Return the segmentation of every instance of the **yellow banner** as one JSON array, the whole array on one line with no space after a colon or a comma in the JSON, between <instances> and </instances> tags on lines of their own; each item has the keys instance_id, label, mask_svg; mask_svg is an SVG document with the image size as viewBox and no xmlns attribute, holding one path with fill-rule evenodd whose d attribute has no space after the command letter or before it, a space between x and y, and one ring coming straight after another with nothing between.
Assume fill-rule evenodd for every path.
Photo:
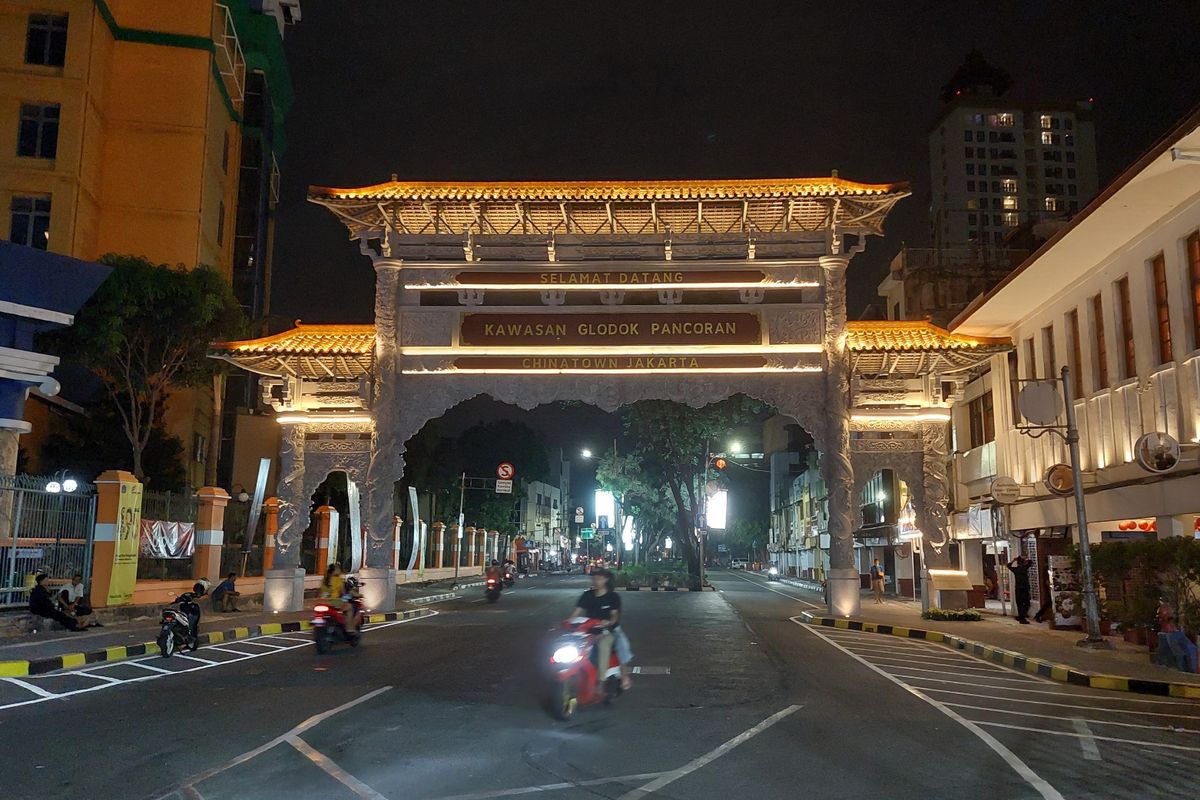
<instances>
[{"instance_id":1,"label":"yellow banner","mask_svg":"<svg viewBox=\"0 0 1200 800\"><path fill-rule=\"evenodd\" d=\"M139 549L143 486L139 483L122 483L117 511L116 534L113 563L106 604L110 606L126 604L132 602L136 580Z\"/></svg>"}]
</instances>

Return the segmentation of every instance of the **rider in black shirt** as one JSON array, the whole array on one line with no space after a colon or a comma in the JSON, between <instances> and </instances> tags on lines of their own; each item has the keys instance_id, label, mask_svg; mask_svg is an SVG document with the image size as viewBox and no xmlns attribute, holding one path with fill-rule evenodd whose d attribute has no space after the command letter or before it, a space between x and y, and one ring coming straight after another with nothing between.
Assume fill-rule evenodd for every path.
<instances>
[{"instance_id":1,"label":"rider in black shirt","mask_svg":"<svg viewBox=\"0 0 1200 800\"><path fill-rule=\"evenodd\" d=\"M630 669L633 655L628 638L620 625L621 607L620 597L614 590L615 580L611 572L604 570L594 570L591 576L593 588L583 593L577 601L576 606L571 615L572 618L585 617L605 622L614 635L617 654L620 665L622 689L627 690L631 687Z\"/></svg>"}]
</instances>

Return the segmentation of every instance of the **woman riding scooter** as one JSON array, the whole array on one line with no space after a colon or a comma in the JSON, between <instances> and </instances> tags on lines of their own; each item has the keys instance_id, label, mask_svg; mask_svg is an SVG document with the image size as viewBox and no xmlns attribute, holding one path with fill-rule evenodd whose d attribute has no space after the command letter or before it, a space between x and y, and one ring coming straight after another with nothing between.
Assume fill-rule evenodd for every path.
<instances>
[{"instance_id":1,"label":"woman riding scooter","mask_svg":"<svg viewBox=\"0 0 1200 800\"><path fill-rule=\"evenodd\" d=\"M605 569L594 569L591 574L592 588L581 595L570 617L574 618L583 617L604 621L615 638L615 646L620 666L622 690L629 690L632 686L630 675L633 655L629 641L620 623L621 611L621 600L615 589L615 579L612 573ZM605 663L603 657L600 663Z\"/></svg>"}]
</instances>

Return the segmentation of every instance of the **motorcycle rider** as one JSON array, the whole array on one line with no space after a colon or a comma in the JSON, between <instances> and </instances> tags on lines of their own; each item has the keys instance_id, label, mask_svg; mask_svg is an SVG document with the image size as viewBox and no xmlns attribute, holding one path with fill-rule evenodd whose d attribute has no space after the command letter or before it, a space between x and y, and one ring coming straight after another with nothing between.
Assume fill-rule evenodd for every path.
<instances>
[{"instance_id":1,"label":"motorcycle rider","mask_svg":"<svg viewBox=\"0 0 1200 800\"><path fill-rule=\"evenodd\" d=\"M501 580L503 576L499 563L496 559L492 559L485 573L485 578L489 580L494 579L497 581Z\"/></svg>"},{"instance_id":2,"label":"motorcycle rider","mask_svg":"<svg viewBox=\"0 0 1200 800\"><path fill-rule=\"evenodd\" d=\"M633 655L629 641L620 623L621 611L621 600L615 589L615 579L612 573L605 569L594 569L591 574L592 589L584 592L577 601L576 606L569 618L585 617L602 621L606 629L612 632L620 667L622 690L629 690L632 684L630 676Z\"/></svg>"},{"instance_id":3,"label":"motorcycle rider","mask_svg":"<svg viewBox=\"0 0 1200 800\"><path fill-rule=\"evenodd\" d=\"M358 579L353 576L347 576L344 582L341 596L343 617L345 621L347 634L358 632L362 627L364 616L361 603L354 602L361 598L360 585Z\"/></svg>"}]
</instances>

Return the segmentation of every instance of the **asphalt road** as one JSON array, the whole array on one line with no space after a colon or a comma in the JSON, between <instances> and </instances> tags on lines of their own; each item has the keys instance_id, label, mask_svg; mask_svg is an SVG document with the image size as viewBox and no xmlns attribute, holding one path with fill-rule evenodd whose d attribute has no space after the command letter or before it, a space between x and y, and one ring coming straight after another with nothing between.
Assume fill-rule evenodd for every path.
<instances>
[{"instance_id":1,"label":"asphalt road","mask_svg":"<svg viewBox=\"0 0 1200 800\"><path fill-rule=\"evenodd\" d=\"M1200 755L1200 705L1079 689L1025 676L931 644L803 627L792 619L817 598L803 591L740 574L716 573L713 593L622 593L626 623L643 674L612 709L585 709L568 725L552 721L540 705L539 657L545 638L585 586L584 577L531 578L490 607L474 589L461 599L436 605L434 616L370 630L361 648L320 656L294 633L197 652L202 661L157 659L100 673L28 679L29 687L0 683L0 798L89 798L485 800L534 794L541 798L864 798L1128 798L1188 796Z\"/></svg>"}]
</instances>

